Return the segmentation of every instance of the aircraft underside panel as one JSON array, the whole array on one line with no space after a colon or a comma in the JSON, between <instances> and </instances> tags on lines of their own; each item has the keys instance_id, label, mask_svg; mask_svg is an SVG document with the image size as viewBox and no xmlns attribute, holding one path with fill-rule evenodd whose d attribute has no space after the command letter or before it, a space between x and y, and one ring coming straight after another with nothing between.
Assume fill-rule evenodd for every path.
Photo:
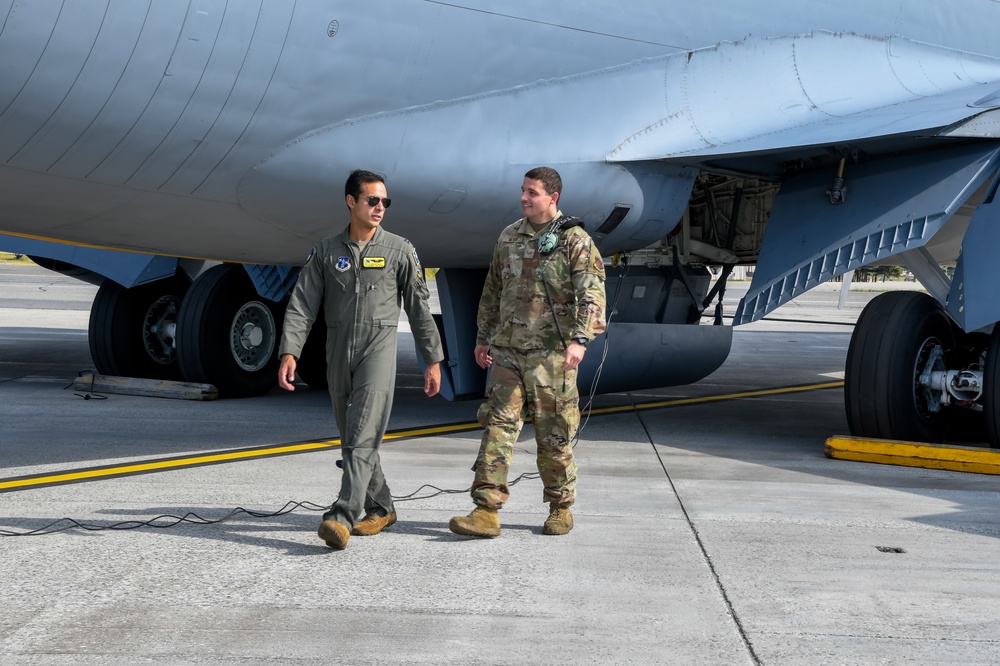
<instances>
[{"instance_id":1,"label":"aircraft underside panel","mask_svg":"<svg viewBox=\"0 0 1000 666\"><path fill-rule=\"evenodd\" d=\"M0 234L0 250L27 255L38 263L47 264L46 267L98 285L106 278L114 281L126 288L130 288L156 280L172 276L176 273L178 262L177 258L130 252L124 252L64 244ZM40 260L49 259L52 263Z\"/></svg>"},{"instance_id":2,"label":"aircraft underside panel","mask_svg":"<svg viewBox=\"0 0 1000 666\"><path fill-rule=\"evenodd\" d=\"M477 333L476 320L478 304L487 273L487 269L443 269L436 273L436 284L442 312L438 322L446 355L442 377L442 393L449 401L458 396L483 397L487 373L471 360ZM422 358L418 349L417 358Z\"/></svg>"},{"instance_id":3,"label":"aircraft underside panel","mask_svg":"<svg viewBox=\"0 0 1000 666\"><path fill-rule=\"evenodd\" d=\"M720 367L731 351L732 326L701 325L698 303L704 298L712 279L707 270L689 270L684 280L673 267L608 268L606 288L609 317L608 331L591 342L579 370L578 383L581 393L610 393L689 384L707 376ZM437 272L437 287L443 313L439 322L445 349L441 393L447 400L484 398L488 374L475 364L473 357L476 335L476 314L485 276L485 270L445 269Z\"/></svg>"},{"instance_id":4,"label":"aircraft underside panel","mask_svg":"<svg viewBox=\"0 0 1000 666\"><path fill-rule=\"evenodd\" d=\"M845 202L833 205L829 193L835 172L811 172L787 179L776 197L750 290L737 307L733 325L753 322L816 285L872 262L924 246L966 199L996 171L1000 149L994 143L960 146L851 166L844 171Z\"/></svg>"},{"instance_id":5,"label":"aircraft underside panel","mask_svg":"<svg viewBox=\"0 0 1000 666\"><path fill-rule=\"evenodd\" d=\"M996 197L1000 180L995 180L983 202L976 209L963 240L962 253L957 263L949 294L945 306L947 312L964 331L970 332L1000 321L1000 279L997 272L997 251L1000 246L1000 204Z\"/></svg>"}]
</instances>

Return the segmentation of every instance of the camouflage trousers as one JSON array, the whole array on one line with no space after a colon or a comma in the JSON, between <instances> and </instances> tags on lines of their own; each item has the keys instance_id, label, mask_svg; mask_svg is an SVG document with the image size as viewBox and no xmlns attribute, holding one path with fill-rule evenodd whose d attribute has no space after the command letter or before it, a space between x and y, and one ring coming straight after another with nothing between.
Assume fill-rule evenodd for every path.
<instances>
[{"instance_id":1,"label":"camouflage trousers","mask_svg":"<svg viewBox=\"0 0 1000 666\"><path fill-rule=\"evenodd\" d=\"M524 352L507 348L492 347L490 352L493 358L486 402L478 410L478 419L485 429L474 469L475 474L471 494L476 505L499 509L509 499L508 476L514 449L525 419L530 418L534 425L537 448L536 465L544 487L543 501L567 507L574 503L577 473L571 442L576 433L580 419L576 369L564 371L562 367L564 356L562 352L546 350Z\"/></svg>"}]
</instances>

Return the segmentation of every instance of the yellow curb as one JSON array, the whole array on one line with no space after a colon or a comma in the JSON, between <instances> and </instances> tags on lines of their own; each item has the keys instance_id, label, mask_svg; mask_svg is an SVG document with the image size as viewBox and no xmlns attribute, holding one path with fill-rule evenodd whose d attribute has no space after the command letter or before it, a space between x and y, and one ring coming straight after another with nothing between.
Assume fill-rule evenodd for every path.
<instances>
[{"instance_id":1,"label":"yellow curb","mask_svg":"<svg viewBox=\"0 0 1000 666\"><path fill-rule=\"evenodd\" d=\"M997 475L1000 474L1000 450L982 448L947 445L937 445L889 440L839 436L834 436L827 440L824 449L825 455L830 458L876 463Z\"/></svg>"}]
</instances>

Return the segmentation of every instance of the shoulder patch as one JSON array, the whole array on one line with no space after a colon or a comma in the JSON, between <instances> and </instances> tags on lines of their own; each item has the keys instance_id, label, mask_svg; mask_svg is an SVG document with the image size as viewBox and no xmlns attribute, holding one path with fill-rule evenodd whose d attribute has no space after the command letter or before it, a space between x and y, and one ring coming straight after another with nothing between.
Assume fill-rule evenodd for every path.
<instances>
[{"instance_id":1,"label":"shoulder patch","mask_svg":"<svg viewBox=\"0 0 1000 666\"><path fill-rule=\"evenodd\" d=\"M420 261L415 247L412 252L413 259L415 263L417 275L418 278L423 279L423 275L421 266Z\"/></svg>"}]
</instances>

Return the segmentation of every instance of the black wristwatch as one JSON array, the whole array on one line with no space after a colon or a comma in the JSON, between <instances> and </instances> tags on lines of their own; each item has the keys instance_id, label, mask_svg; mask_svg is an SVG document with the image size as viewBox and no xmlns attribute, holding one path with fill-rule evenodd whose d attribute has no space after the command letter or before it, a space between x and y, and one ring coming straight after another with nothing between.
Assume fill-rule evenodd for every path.
<instances>
[{"instance_id":1,"label":"black wristwatch","mask_svg":"<svg viewBox=\"0 0 1000 666\"><path fill-rule=\"evenodd\" d=\"M586 347L588 343L588 339L583 337L576 337L578 338L573 338L572 341L585 347Z\"/></svg>"}]
</instances>

